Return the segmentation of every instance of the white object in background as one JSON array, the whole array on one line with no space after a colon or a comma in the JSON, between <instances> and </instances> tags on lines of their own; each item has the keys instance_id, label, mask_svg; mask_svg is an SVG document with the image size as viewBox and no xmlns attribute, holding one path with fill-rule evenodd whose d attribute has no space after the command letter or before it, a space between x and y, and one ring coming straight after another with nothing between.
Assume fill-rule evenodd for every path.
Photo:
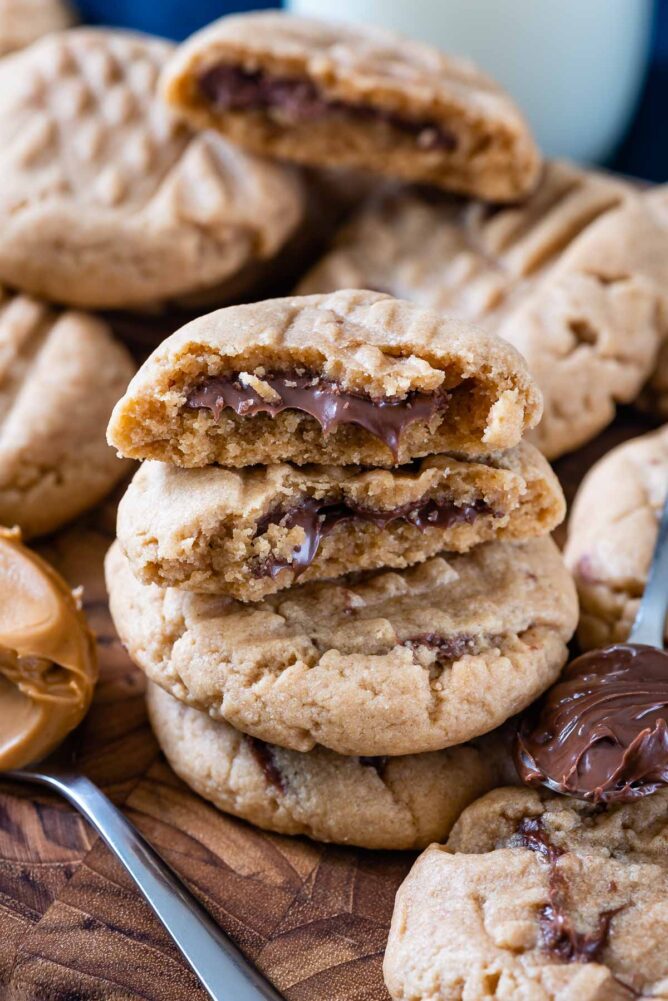
<instances>
[{"instance_id":1,"label":"white object in background","mask_svg":"<svg viewBox=\"0 0 668 1001\"><path fill-rule=\"evenodd\" d=\"M444 52L469 57L511 93L529 120L543 152L586 162L604 161L622 137L638 98L647 59L653 7L652 0L335 0L285 0L289 9L296 13L344 21L383 25L439 46Z\"/></svg>"}]
</instances>

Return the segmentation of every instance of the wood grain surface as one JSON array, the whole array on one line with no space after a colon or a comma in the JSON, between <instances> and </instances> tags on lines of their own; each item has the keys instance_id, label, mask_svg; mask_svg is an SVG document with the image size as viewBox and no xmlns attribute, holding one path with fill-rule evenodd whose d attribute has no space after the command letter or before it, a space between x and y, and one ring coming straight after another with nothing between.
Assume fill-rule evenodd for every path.
<instances>
[{"instance_id":1,"label":"wood grain surface","mask_svg":"<svg viewBox=\"0 0 668 1001\"><path fill-rule=\"evenodd\" d=\"M132 665L116 637L109 616L102 577L102 559L114 536L115 505L113 500L40 548L74 586L84 585L86 611L98 638L102 675L86 725L81 768L99 783L173 866L228 933L290 1001L388 1001L380 968L396 890L411 864L412 855L342 849L266 833L216 811L178 781L161 758L145 717L142 674ZM0 1000L9 1001L205 1001L205 994L124 872L79 816L54 795L0 780ZM628 410L596 441L556 465L570 501L583 474L608 448L651 427L648 420Z\"/></svg>"}]
</instances>

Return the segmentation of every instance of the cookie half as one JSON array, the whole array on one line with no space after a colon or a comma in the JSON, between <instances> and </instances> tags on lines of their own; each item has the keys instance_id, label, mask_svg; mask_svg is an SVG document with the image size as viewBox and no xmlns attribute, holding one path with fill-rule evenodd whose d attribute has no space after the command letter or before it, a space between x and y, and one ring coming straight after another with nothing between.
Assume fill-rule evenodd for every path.
<instances>
[{"instance_id":1,"label":"cookie half","mask_svg":"<svg viewBox=\"0 0 668 1001\"><path fill-rule=\"evenodd\" d=\"M0 525L19 525L25 538L49 533L100 501L129 470L130 464L119 459L105 441L104 430L116 400L124 391L136 368L128 352L114 340L106 323L90 314L75 312L60 313L36 299L0 292Z\"/></svg>"},{"instance_id":2,"label":"cookie half","mask_svg":"<svg viewBox=\"0 0 668 1001\"><path fill-rule=\"evenodd\" d=\"M316 840L376 849L418 849L433 841L445 838L463 809L497 784L499 756L505 753L500 741L491 739L422 755L366 758L340 755L319 746L305 753L283 749L242 734L229 725L181 703L157 686L149 683L147 694L149 715L155 735L173 770L193 789L220 809L268 830L291 835L306 835Z\"/></svg>"},{"instance_id":3,"label":"cookie half","mask_svg":"<svg viewBox=\"0 0 668 1001\"><path fill-rule=\"evenodd\" d=\"M69 305L97 308L133 308L215 291L219 301L225 301L226 284L237 292L240 273L276 255L303 217L303 186L290 169L250 157L211 133L195 136L173 120L156 95L156 79L174 49L169 43L136 34L106 30L76 29L51 36L0 62L0 278L15 288Z\"/></svg>"},{"instance_id":4,"label":"cookie half","mask_svg":"<svg viewBox=\"0 0 668 1001\"><path fill-rule=\"evenodd\" d=\"M448 451L479 455L517 445L525 429L534 426L541 416L541 398L519 353L498 338L389 296L361 290L346 290L331 295L284 298L220 310L194 320L161 344L142 367L116 408L109 426L109 441L126 457L159 459L192 468L216 463L236 467L287 461L341 465L394 466L424 455Z\"/></svg>"},{"instance_id":5,"label":"cookie half","mask_svg":"<svg viewBox=\"0 0 668 1001\"><path fill-rule=\"evenodd\" d=\"M353 575L338 581L306 584L249 606L221 596L203 595L138 583L117 542L110 551L106 566L110 605L116 628L131 657L146 674L175 697L262 740L305 752L320 744L342 754L370 756L421 753L461 743L490 730L527 705L556 678L567 656L566 644L578 620L573 583L551 538L523 543L490 543L447 559L438 556L410 569Z\"/></svg>"},{"instance_id":6,"label":"cookie half","mask_svg":"<svg viewBox=\"0 0 668 1001\"><path fill-rule=\"evenodd\" d=\"M515 200L527 194L537 181L541 160L526 123L509 96L471 64L442 54L438 49L377 28L339 24L270 12L223 18L192 37L179 50L165 72L163 89L167 101L194 125L214 128L255 152L317 166L344 166L364 169L499 201Z\"/></svg>"},{"instance_id":7,"label":"cookie half","mask_svg":"<svg viewBox=\"0 0 668 1001\"><path fill-rule=\"evenodd\" d=\"M658 531L658 526L668 489L668 425L659 430L628 441L609 452L592 467L580 487L571 511L565 559L575 578L581 606L578 638L582 647L588 649L623 641L628 638L645 586Z\"/></svg>"},{"instance_id":8,"label":"cookie half","mask_svg":"<svg viewBox=\"0 0 668 1001\"><path fill-rule=\"evenodd\" d=\"M539 1001L621 1001L636 997L665 998L668 968L665 934L668 923L668 791L664 789L635 803L604 809L583 802L521 789L505 788L492 791L463 812L445 846L432 845L419 859L398 891L384 964L385 981L395 1001L457 1001L462 998L530 998Z\"/></svg>"},{"instance_id":9,"label":"cookie half","mask_svg":"<svg viewBox=\"0 0 668 1001\"><path fill-rule=\"evenodd\" d=\"M668 222L657 204L623 181L558 162L550 162L536 191L521 205L493 208L482 202L438 198L424 192L391 192L367 204L340 234L333 248L299 284L298 293L313 294L353 287L374 288L478 325L503 337L522 352L545 400L543 419L531 438L549 458L572 450L594 436L613 419L617 403L633 401L654 368L658 347L668 332L667 292Z\"/></svg>"},{"instance_id":10,"label":"cookie half","mask_svg":"<svg viewBox=\"0 0 668 1001\"><path fill-rule=\"evenodd\" d=\"M188 470L152 461L142 464L119 506L117 530L119 541L136 575L142 582L212 593L225 593L241 600L257 600L297 583L337 577L352 571L412 565L445 550L462 552L491 539L525 539L551 532L564 517L565 503L560 485L546 460L531 445L525 445L483 461L469 462L440 454L394 470L365 470L358 467L320 467L283 464L234 471L215 467Z\"/></svg>"}]
</instances>

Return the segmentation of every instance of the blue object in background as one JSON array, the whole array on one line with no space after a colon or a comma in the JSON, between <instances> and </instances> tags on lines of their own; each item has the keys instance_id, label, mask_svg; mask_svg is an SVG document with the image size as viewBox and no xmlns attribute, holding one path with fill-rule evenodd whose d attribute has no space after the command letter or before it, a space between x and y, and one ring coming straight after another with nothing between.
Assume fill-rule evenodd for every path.
<instances>
[{"instance_id":1,"label":"blue object in background","mask_svg":"<svg viewBox=\"0 0 668 1001\"><path fill-rule=\"evenodd\" d=\"M129 28L177 40L181 40L210 22L232 11L244 11L255 9L277 7L281 3L269 0L175 0L74 0L82 21L95 24L103 24Z\"/></svg>"}]
</instances>

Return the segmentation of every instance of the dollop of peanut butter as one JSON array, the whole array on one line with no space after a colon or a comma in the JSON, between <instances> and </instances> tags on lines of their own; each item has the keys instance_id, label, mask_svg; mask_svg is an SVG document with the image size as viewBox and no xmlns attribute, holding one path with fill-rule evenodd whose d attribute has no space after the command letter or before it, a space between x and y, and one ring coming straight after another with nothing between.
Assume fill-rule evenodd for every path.
<instances>
[{"instance_id":1,"label":"dollop of peanut butter","mask_svg":"<svg viewBox=\"0 0 668 1001\"><path fill-rule=\"evenodd\" d=\"M39 760L52 751L81 720L89 707L97 677L97 665L95 641L75 596L62 578L45 561L21 544L19 532L0 529L0 771L21 767Z\"/></svg>"}]
</instances>

